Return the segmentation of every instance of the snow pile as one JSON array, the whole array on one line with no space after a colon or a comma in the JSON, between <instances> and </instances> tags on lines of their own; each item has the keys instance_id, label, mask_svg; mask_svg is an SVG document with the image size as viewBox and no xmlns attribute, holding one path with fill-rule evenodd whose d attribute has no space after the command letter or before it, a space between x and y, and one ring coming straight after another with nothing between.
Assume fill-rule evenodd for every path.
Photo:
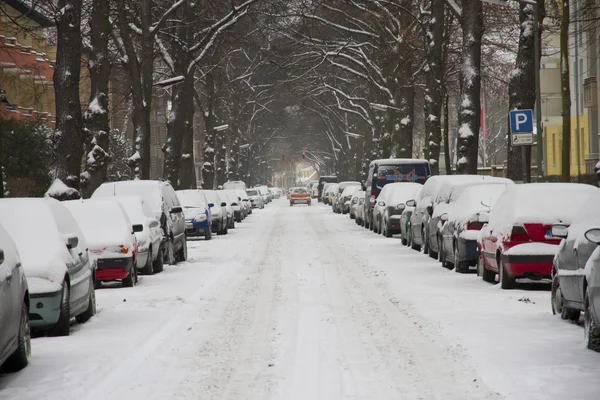
<instances>
[{"instance_id":1,"label":"snow pile","mask_svg":"<svg viewBox=\"0 0 600 400\"><path fill-rule=\"evenodd\" d=\"M50 187L45 194L45 197L50 197L61 201L66 200L70 200L77 199L81 197L79 191L73 188L68 187L63 181L59 179L55 179Z\"/></svg>"},{"instance_id":2,"label":"snow pile","mask_svg":"<svg viewBox=\"0 0 600 400\"><path fill-rule=\"evenodd\" d=\"M75 234L79 232L60 232L55 219L49 206L49 202L55 202L55 206L65 208L62 204L53 199L25 198L0 200L0 222L15 242L20 255L25 274L28 279L29 287L32 293L59 291L66 271L66 265L74 260L66 246L66 234Z\"/></svg>"},{"instance_id":3,"label":"snow pile","mask_svg":"<svg viewBox=\"0 0 600 400\"><path fill-rule=\"evenodd\" d=\"M590 197L599 193L599 189L589 185L565 183L540 183L533 184L510 185L505 192L498 200L490 215L490 221L489 225L494 235L500 238L509 235L514 225L526 223L538 223L548 225L558 223L571 224L580 209Z\"/></svg>"}]
</instances>

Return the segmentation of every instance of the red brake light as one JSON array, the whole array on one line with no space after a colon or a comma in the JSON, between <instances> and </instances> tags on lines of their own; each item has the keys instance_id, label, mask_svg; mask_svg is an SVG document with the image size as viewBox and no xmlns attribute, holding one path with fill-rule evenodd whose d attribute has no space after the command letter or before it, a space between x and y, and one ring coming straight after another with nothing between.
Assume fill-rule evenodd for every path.
<instances>
[{"instance_id":1,"label":"red brake light","mask_svg":"<svg viewBox=\"0 0 600 400\"><path fill-rule=\"evenodd\" d=\"M529 241L529 237L527 232L523 226L513 226L510 237L510 241L513 242L527 242Z\"/></svg>"},{"instance_id":2,"label":"red brake light","mask_svg":"<svg viewBox=\"0 0 600 400\"><path fill-rule=\"evenodd\" d=\"M371 196L375 197L376 195L374 190L371 191Z\"/></svg>"},{"instance_id":3,"label":"red brake light","mask_svg":"<svg viewBox=\"0 0 600 400\"><path fill-rule=\"evenodd\" d=\"M468 221L466 226L467 230L481 230L483 223L482 223L478 221Z\"/></svg>"}]
</instances>

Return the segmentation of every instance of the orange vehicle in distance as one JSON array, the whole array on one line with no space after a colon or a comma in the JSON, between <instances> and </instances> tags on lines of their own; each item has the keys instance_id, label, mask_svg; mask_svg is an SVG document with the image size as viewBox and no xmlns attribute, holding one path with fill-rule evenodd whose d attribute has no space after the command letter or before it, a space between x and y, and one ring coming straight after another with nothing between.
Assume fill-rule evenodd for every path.
<instances>
[{"instance_id":1,"label":"orange vehicle in distance","mask_svg":"<svg viewBox=\"0 0 600 400\"><path fill-rule=\"evenodd\" d=\"M311 196L307 189L303 187L296 187L291 190L290 202L290 206L293 206L295 204L307 204L309 207L311 204Z\"/></svg>"}]
</instances>

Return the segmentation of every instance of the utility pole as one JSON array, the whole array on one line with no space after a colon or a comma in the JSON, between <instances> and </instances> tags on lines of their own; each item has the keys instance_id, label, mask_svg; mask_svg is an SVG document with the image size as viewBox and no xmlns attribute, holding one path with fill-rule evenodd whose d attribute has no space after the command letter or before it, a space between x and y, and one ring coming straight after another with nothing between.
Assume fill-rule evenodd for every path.
<instances>
[{"instance_id":1,"label":"utility pole","mask_svg":"<svg viewBox=\"0 0 600 400\"><path fill-rule=\"evenodd\" d=\"M534 19L533 23L534 37L534 51L535 53L534 58L535 80L536 100L535 109L537 141L537 181L540 182L544 175L543 162L544 147L543 140L543 132L541 112L542 103L541 102L540 73L540 63L541 51L539 21L540 18L539 7L536 2L533 6L534 10Z\"/></svg>"}]
</instances>

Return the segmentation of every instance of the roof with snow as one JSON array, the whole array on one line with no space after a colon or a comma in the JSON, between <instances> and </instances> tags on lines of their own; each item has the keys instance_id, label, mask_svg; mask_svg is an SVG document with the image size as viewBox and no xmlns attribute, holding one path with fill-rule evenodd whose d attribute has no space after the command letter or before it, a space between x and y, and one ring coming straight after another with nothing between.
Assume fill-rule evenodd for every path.
<instances>
[{"instance_id":1,"label":"roof with snow","mask_svg":"<svg viewBox=\"0 0 600 400\"><path fill-rule=\"evenodd\" d=\"M4 3L21 13L21 17L30 19L41 26L46 28L54 26L54 22L49 18L44 15L33 7L29 5L26 1L18 0L0 0L0 2Z\"/></svg>"}]
</instances>

